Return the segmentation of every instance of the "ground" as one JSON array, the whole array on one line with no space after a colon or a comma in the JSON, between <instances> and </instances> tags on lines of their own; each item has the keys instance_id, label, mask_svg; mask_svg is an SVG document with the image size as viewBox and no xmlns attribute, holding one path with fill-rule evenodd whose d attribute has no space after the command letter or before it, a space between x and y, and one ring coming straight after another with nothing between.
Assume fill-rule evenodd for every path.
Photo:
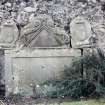
<instances>
[{"instance_id":1,"label":"ground","mask_svg":"<svg viewBox=\"0 0 105 105\"><path fill-rule=\"evenodd\" d=\"M31 103L29 102L30 103L26 102L26 103L27 104L23 103L18 104L20 103L14 104L15 103L7 104L3 104L2 101L0 105L105 105L105 99L102 99L98 100L94 99L94 100L81 101L77 101L65 102L60 103L56 102L51 102L53 103L46 102L48 103L44 102L39 104L36 104L36 103L32 101Z\"/></svg>"},{"instance_id":2,"label":"ground","mask_svg":"<svg viewBox=\"0 0 105 105\"><path fill-rule=\"evenodd\" d=\"M90 100L88 101L83 101L75 102L63 103L60 105L105 105L105 102L99 102L95 100Z\"/></svg>"}]
</instances>

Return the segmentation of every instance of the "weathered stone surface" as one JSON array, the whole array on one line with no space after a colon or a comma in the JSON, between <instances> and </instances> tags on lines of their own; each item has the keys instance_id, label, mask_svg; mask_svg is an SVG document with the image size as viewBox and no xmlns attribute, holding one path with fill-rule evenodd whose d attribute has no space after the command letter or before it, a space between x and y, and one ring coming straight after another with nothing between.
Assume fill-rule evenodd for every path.
<instances>
[{"instance_id":1,"label":"weathered stone surface","mask_svg":"<svg viewBox=\"0 0 105 105\"><path fill-rule=\"evenodd\" d=\"M13 93L23 93L24 95L31 94L32 92L32 87L30 87L31 84L36 85L37 85L45 81L46 80L57 77L59 78L59 72L64 70L67 66L68 68L72 62L73 59L75 59L75 57L79 57L81 55L80 50L70 49L30 49L24 49L17 53L16 52L11 50L12 51L6 51L5 54L5 71L6 87L7 95L12 92ZM26 93L23 92L27 91L26 92Z\"/></svg>"},{"instance_id":2,"label":"weathered stone surface","mask_svg":"<svg viewBox=\"0 0 105 105\"><path fill-rule=\"evenodd\" d=\"M0 28L1 26L0 35L0 44L5 51L5 74L6 94L11 93L25 92L31 95L32 93L32 87L30 87L30 83L32 85L39 84L43 80L54 77L59 71L64 70L65 65L69 66L73 57L80 56L80 52L76 49L74 50L73 48L81 48L86 47L84 53L87 52L87 47L91 46L93 42L92 40L90 44L90 38L95 39L94 38L98 39L95 47L97 48L105 49L105 40L104 42L105 37L104 32L105 34L105 24L103 24L105 19L105 7L104 0L48 0L8 0L8 2L5 0L0 0ZM13 44L16 40L15 48L13 48L9 45ZM8 45L9 49L5 49ZM39 46L43 49L38 49ZM93 51L89 49L90 53ZM18 32L19 30L19 38L18 36ZM72 39L70 44L70 38ZM68 49L62 49L66 47ZM6 22L9 20L11 22ZM17 27L19 28L17 32ZM56 49L59 47L61 49Z\"/></svg>"},{"instance_id":3,"label":"weathered stone surface","mask_svg":"<svg viewBox=\"0 0 105 105\"><path fill-rule=\"evenodd\" d=\"M91 28L90 23L83 18L82 17L78 17L76 18L72 21L70 25L71 31L71 35L72 39L71 37L72 41L72 46L75 48L79 48L89 46L90 42L89 41L90 36L91 38L92 33L91 32Z\"/></svg>"},{"instance_id":4,"label":"weathered stone surface","mask_svg":"<svg viewBox=\"0 0 105 105\"><path fill-rule=\"evenodd\" d=\"M15 23L12 19L7 19L9 20L5 20L5 22L1 25L0 30L0 46L8 47L9 46L15 44L16 39L17 41L18 35L18 30Z\"/></svg>"},{"instance_id":5,"label":"weathered stone surface","mask_svg":"<svg viewBox=\"0 0 105 105\"><path fill-rule=\"evenodd\" d=\"M59 27L54 26L54 23L52 19L50 19L52 18L46 15L40 15L43 17L36 17L29 21L31 22L25 26L22 30L21 33L22 31L20 39L21 43L25 46L34 47L56 47L67 46L68 43L69 45L69 37L64 30L65 29L63 29Z\"/></svg>"},{"instance_id":6,"label":"weathered stone surface","mask_svg":"<svg viewBox=\"0 0 105 105\"><path fill-rule=\"evenodd\" d=\"M27 24L29 20L29 16L27 12L23 11L20 11L17 17L16 22L21 25L23 26Z\"/></svg>"}]
</instances>

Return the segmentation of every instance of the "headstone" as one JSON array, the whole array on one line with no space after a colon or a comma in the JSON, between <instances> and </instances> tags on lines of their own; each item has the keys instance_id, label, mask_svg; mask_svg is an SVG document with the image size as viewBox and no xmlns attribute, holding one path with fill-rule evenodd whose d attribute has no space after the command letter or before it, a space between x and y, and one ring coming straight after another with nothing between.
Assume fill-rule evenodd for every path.
<instances>
[{"instance_id":1,"label":"headstone","mask_svg":"<svg viewBox=\"0 0 105 105\"><path fill-rule=\"evenodd\" d=\"M75 47L78 48L85 47L89 46L89 39L91 36L91 27L88 21L81 17L78 17L76 18L71 22L70 27L71 31L72 45L75 49Z\"/></svg>"},{"instance_id":2,"label":"headstone","mask_svg":"<svg viewBox=\"0 0 105 105\"><path fill-rule=\"evenodd\" d=\"M1 26L0 29L0 46L5 46L6 47L13 44L17 39L18 35L18 30L15 23L12 19L7 19L9 20L5 20Z\"/></svg>"}]
</instances>

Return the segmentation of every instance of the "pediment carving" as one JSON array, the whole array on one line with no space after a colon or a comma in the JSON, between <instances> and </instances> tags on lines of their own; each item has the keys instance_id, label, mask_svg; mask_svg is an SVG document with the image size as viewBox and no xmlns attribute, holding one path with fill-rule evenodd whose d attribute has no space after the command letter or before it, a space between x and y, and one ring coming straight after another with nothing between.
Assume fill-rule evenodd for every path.
<instances>
[{"instance_id":1,"label":"pediment carving","mask_svg":"<svg viewBox=\"0 0 105 105\"><path fill-rule=\"evenodd\" d=\"M22 44L27 47L58 47L67 46L69 43L69 37L66 33L63 28L58 27L54 26L54 22L53 21L50 17L45 16L41 16L39 17L35 17L31 20L30 20L29 24L28 24L22 29L20 39L21 44Z\"/></svg>"}]
</instances>

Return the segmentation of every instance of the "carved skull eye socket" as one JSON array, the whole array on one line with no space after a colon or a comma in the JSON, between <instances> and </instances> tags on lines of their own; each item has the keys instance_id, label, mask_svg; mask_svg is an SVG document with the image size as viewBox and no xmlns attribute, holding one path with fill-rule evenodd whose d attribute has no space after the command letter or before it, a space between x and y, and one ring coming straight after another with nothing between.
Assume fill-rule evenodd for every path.
<instances>
[{"instance_id":1,"label":"carved skull eye socket","mask_svg":"<svg viewBox=\"0 0 105 105\"><path fill-rule=\"evenodd\" d=\"M40 26L40 21L39 23L38 21L34 23L35 28L36 27Z\"/></svg>"}]
</instances>

